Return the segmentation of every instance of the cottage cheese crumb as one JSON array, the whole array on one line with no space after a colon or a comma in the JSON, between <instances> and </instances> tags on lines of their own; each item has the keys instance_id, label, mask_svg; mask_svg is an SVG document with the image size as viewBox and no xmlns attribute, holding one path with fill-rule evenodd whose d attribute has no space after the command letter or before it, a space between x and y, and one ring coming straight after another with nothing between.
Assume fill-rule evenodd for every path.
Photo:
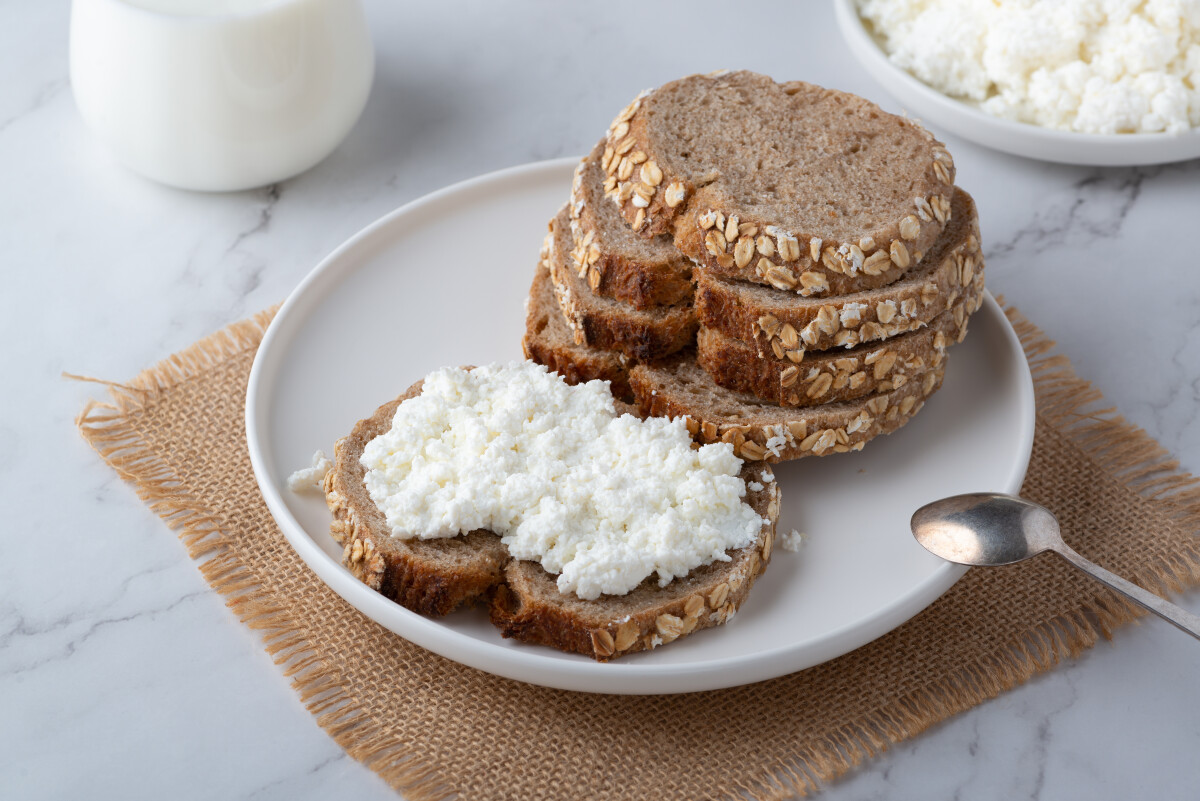
<instances>
[{"instance_id":1,"label":"cottage cheese crumb","mask_svg":"<svg viewBox=\"0 0 1200 801\"><path fill-rule=\"evenodd\" d=\"M783 425L767 427L766 433L768 434L765 444L766 450L773 456L777 458L782 455L782 449L788 445L793 439L789 431Z\"/></svg>"},{"instance_id":2,"label":"cottage cheese crumb","mask_svg":"<svg viewBox=\"0 0 1200 801\"><path fill-rule=\"evenodd\" d=\"M1194 0L960 0L859 0L860 14L873 25L893 63L945 94L971 101L995 116L1057 129L1100 134L1165 132L1179 133L1200 125L1200 2Z\"/></svg>"},{"instance_id":3,"label":"cottage cheese crumb","mask_svg":"<svg viewBox=\"0 0 1200 801\"><path fill-rule=\"evenodd\" d=\"M310 492L321 489L323 480L326 474L332 467L332 463L323 451L317 449L312 458L310 467L300 469L291 474L287 481L288 488L293 492Z\"/></svg>"},{"instance_id":4,"label":"cottage cheese crumb","mask_svg":"<svg viewBox=\"0 0 1200 801\"><path fill-rule=\"evenodd\" d=\"M426 377L421 395L399 405L390 430L368 443L361 458L365 486L396 538L447 538L480 528L498 533L514 558L536 561L557 577L558 588L586 599L626 593L654 574L661 586L699 566L729 559L726 551L749 546L761 532L761 519L744 500L746 487L739 475L742 463L727 442L693 448L684 419L617 417L606 382L595 381L572 388L559 376L529 361L467 369L442 369Z\"/></svg>"},{"instance_id":5,"label":"cottage cheese crumb","mask_svg":"<svg viewBox=\"0 0 1200 801\"><path fill-rule=\"evenodd\" d=\"M795 553L799 551L803 546L806 535L794 529L791 532L784 534L781 540L781 545L784 550Z\"/></svg>"}]
</instances>

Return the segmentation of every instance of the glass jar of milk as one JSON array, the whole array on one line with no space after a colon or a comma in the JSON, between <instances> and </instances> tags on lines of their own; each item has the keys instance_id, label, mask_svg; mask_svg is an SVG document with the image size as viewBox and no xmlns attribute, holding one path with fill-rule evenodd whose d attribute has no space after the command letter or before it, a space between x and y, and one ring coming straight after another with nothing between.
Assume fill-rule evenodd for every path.
<instances>
[{"instance_id":1,"label":"glass jar of milk","mask_svg":"<svg viewBox=\"0 0 1200 801\"><path fill-rule=\"evenodd\" d=\"M270 184L298 174L319 162L339 144L362 113L373 77L374 55L360 0L72 0L69 70L72 87L83 120L126 166L156 181L186 189L220 191L244 189Z\"/></svg>"}]
</instances>

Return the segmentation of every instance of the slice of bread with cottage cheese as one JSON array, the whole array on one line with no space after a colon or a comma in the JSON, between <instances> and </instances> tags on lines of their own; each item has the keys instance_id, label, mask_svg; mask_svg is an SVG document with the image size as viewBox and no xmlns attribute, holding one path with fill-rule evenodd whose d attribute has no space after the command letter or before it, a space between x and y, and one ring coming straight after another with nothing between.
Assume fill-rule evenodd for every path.
<instances>
[{"instance_id":1,"label":"slice of bread with cottage cheese","mask_svg":"<svg viewBox=\"0 0 1200 801\"><path fill-rule=\"evenodd\" d=\"M685 419L689 431L699 443L728 442L743 459L774 463L812 456L822 456L862 449L868 441L899 429L919 412L927 399L941 386L945 368L944 362L925 373L920 380L913 379L890 391L856 399L802 408L787 408L751 395L722 388L690 356L682 354L655 365L637 365L631 369L630 382L643 415Z\"/></svg>"},{"instance_id":2,"label":"slice of bread with cottage cheese","mask_svg":"<svg viewBox=\"0 0 1200 801\"><path fill-rule=\"evenodd\" d=\"M731 619L771 557L779 508L778 488L768 467L744 464L728 451L695 451L685 428L628 416L615 417L596 406L600 385L576 388L564 400L561 391L532 416L506 403L540 391L523 375L499 392L490 383L470 401L495 407L487 437L436 391L466 371L439 371L376 411L336 444L334 465L323 482L333 519L331 533L344 548L344 564L363 582L408 608L426 615L442 615L472 603L489 603L492 619L505 636L606 660L660 645ZM578 453L579 443L565 442L573 433L582 441L596 441L601 461L585 464L591 478L556 482L533 465L524 465L506 477L488 472L506 460L535 458L539 446ZM457 446L469 457L471 486L457 486L466 495L437 508L435 496L452 471L436 459ZM462 535L456 525L479 516L501 519L523 508L528 516L505 536L477 527ZM578 503L600 515L596 528L559 515L556 503ZM380 495L400 452L413 456L396 495ZM568 413L578 413L581 433L568 424L539 427ZM420 420L443 420L438 435L425 439ZM623 476L629 461L641 461L646 476ZM613 456L617 469L602 460L611 443L624 436ZM419 531L397 532L397 521L419 527ZM534 439L508 442L530 427ZM400 419L406 403L417 403L410 418ZM650 497L665 489L665 505ZM678 529L694 516L697 528ZM618 542L626 531L634 532L626 545ZM666 540L657 539L664 530L676 532ZM671 469L686 469L677 482ZM528 550L544 547L533 560ZM498 368L474 368L471 375ZM602 423L598 434L586 427ZM516 428L491 430L502 423Z\"/></svg>"},{"instance_id":3,"label":"slice of bread with cottage cheese","mask_svg":"<svg viewBox=\"0 0 1200 801\"><path fill-rule=\"evenodd\" d=\"M933 244L952 215L950 200L955 174L953 161L945 147L915 121L889 114L862 98L800 82L778 83L765 76L743 71L685 77L639 96L612 121L600 161L606 175L605 189L631 227L646 238L671 233L679 250L712 272L811 296L827 297L875 288L897 281Z\"/></svg>"},{"instance_id":4,"label":"slice of bread with cottage cheese","mask_svg":"<svg viewBox=\"0 0 1200 801\"><path fill-rule=\"evenodd\" d=\"M552 576L533 562L511 561L506 569L504 585L499 588L490 609L492 622L508 637L584 654L602 661L667 644L686 635L728 622L741 607L755 582L769 563L773 550L780 495L772 471L761 463L747 464L740 475L747 485L747 502L766 519L761 535L752 546L731 552L729 562L715 562L695 569L661 588L652 577L624 596L603 596L598 600L588 601L560 593Z\"/></svg>"},{"instance_id":5,"label":"slice of bread with cottage cheese","mask_svg":"<svg viewBox=\"0 0 1200 801\"><path fill-rule=\"evenodd\" d=\"M523 351L526 358L546 366L564 377L568 383L577 384L592 380L609 381L613 397L623 401L632 401L633 397L628 380L627 357L617 352L577 344L559 306L550 277L547 264L543 261L538 265L527 302L526 313L526 330L522 340Z\"/></svg>"},{"instance_id":6,"label":"slice of bread with cottage cheese","mask_svg":"<svg viewBox=\"0 0 1200 801\"><path fill-rule=\"evenodd\" d=\"M604 174L599 164L604 145L602 141L577 167L573 179L569 209L573 246L570 253L572 266L595 294L625 303L638 310L690 303L693 297L692 262L676 249L669 236L643 238L632 232L626 224L615 205L604 198Z\"/></svg>"},{"instance_id":7,"label":"slice of bread with cottage cheese","mask_svg":"<svg viewBox=\"0 0 1200 801\"><path fill-rule=\"evenodd\" d=\"M551 222L543 250L558 301L576 344L620 352L631 359L644 360L660 358L680 350L693 343L698 324L691 304L676 306L657 306L640 310L620 301L595 294L573 266L570 254L573 247L568 207L564 207Z\"/></svg>"},{"instance_id":8,"label":"slice of bread with cottage cheese","mask_svg":"<svg viewBox=\"0 0 1200 801\"><path fill-rule=\"evenodd\" d=\"M364 484L365 469L360 460L367 443L389 430L398 405L420 394L422 382L418 382L397 398L379 407L371 416L358 422L347 436L336 442L332 469L326 474L323 485L328 507L334 518L330 529L332 537L343 547L343 565L365 584L412 611L431 616L442 616L460 607L486 600L502 580L509 557L498 537L488 531L472 531L460 537L425 540L392 538L383 512L374 504Z\"/></svg>"},{"instance_id":9,"label":"slice of bread with cottage cheese","mask_svg":"<svg viewBox=\"0 0 1200 801\"><path fill-rule=\"evenodd\" d=\"M772 352L781 359L796 348L811 351L885 340L929 323L953 304L980 278L984 268L975 203L965 191L955 188L951 201L953 215L943 234L922 260L897 282L878 289L834 297L805 297L752 283L715 275L707 270L696 270L695 308L701 325L747 343L754 343L761 353Z\"/></svg>"}]
</instances>

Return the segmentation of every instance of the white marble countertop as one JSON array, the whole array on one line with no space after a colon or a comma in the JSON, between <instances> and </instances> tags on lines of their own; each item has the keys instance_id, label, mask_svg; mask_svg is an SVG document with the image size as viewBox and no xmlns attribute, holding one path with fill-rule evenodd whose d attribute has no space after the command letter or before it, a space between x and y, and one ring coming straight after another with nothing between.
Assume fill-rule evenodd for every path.
<instances>
[{"instance_id":1,"label":"white marble countertop","mask_svg":"<svg viewBox=\"0 0 1200 801\"><path fill-rule=\"evenodd\" d=\"M457 180L511 165L585 151L637 90L692 72L735 66L846 89L898 109L841 48L828 4L773 2L750 22L733 19L729 4L615 2L618 8L532 2L393 3L373 0L367 8L379 54L376 81L366 113L343 146L310 173L268 189L230 195L190 194L154 186L117 166L82 126L67 83L67 3L0 3L0 224L6 255L0 302L0 372L8 381L0 421L0 468L8 517L0 549L0 795L8 798L394 798L384 782L344 754L310 717L259 643L206 585L176 539L77 435L71 421L98 387L65 381L63 371L121 380L223 325L281 300L318 260L353 232L402 203ZM945 136L959 166L959 181L979 202L991 285L1044 328L1121 411L1173 450L1191 472L1200 472L1200 271L1183 249L1200 219L1200 162L1145 169L1089 169L1022 161ZM894 749L826 790L829 799L1194 799L1200 720L1200 645L1155 619L1120 630L1113 640ZM1200 593L1183 600L1200 612Z\"/></svg>"}]
</instances>

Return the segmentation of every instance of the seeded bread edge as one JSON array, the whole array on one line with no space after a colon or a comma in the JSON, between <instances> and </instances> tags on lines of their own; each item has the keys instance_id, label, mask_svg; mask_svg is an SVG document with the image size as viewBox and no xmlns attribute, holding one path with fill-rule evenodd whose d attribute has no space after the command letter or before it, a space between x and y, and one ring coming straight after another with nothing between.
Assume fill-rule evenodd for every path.
<instances>
[{"instance_id":1,"label":"seeded bread edge","mask_svg":"<svg viewBox=\"0 0 1200 801\"><path fill-rule=\"evenodd\" d=\"M963 227L954 232L957 242L937 243L927 258L938 257L937 264L916 266L903 280L871 292L867 299L858 293L820 300L767 291L760 287L750 288L736 279L716 275L705 269L696 269L695 309L701 325L748 343L754 342L761 353L771 348L781 334L790 341L798 333L802 348L817 350L888 339L914 329L913 324L925 324L955 303L962 291L973 284L977 273L984 271L976 208L968 193L956 188L952 202L956 219L965 220ZM769 302L754 303L754 296L769 296Z\"/></svg>"},{"instance_id":2,"label":"seeded bread edge","mask_svg":"<svg viewBox=\"0 0 1200 801\"><path fill-rule=\"evenodd\" d=\"M530 290L526 319L526 330L522 340L522 346L525 357L558 373L570 384L577 384L592 380L608 380L614 398L630 402L633 398L628 379L627 358L619 353L575 344L557 302L546 264L540 261Z\"/></svg>"},{"instance_id":3,"label":"seeded bread edge","mask_svg":"<svg viewBox=\"0 0 1200 801\"><path fill-rule=\"evenodd\" d=\"M638 361L650 360L667 356L692 344L698 325L693 309L689 306L659 307L641 312L614 300L597 298L570 267L570 258L566 250L570 240L568 211L564 207L549 225L550 230L543 251L548 253L547 265L564 318L573 331L575 344L619 352Z\"/></svg>"},{"instance_id":4,"label":"seeded bread edge","mask_svg":"<svg viewBox=\"0 0 1200 801\"><path fill-rule=\"evenodd\" d=\"M757 219L684 176L664 173L649 133L645 107L653 102L655 92L647 89L618 114L607 131L601 164L607 176L605 189L635 232L648 237L671 232L679 249L697 263L717 273L789 290L822 287L831 296L884 286L899 279L935 241L950 217L949 195L955 179L954 161L944 146L915 121L887 114L863 99L849 96L879 113L918 130L931 145L931 159L925 171L926 189L917 190L910 213L853 242L824 241L806 232L775 231L774 221ZM688 76L665 85L660 90L686 81L731 79L737 72ZM794 80L780 85L788 95L817 88ZM739 241L751 227L756 231L747 237L754 241L738 250ZM756 246L759 235L772 241L760 251ZM647 160L633 163L640 153ZM822 92L846 95L826 88Z\"/></svg>"},{"instance_id":5,"label":"seeded bread edge","mask_svg":"<svg viewBox=\"0 0 1200 801\"><path fill-rule=\"evenodd\" d=\"M721 399L721 406L741 407L735 417L720 413L709 404L687 397L675 369L691 356L681 355L658 365L638 365L631 370L630 382L643 415L685 419L689 431L698 443L728 442L743 459L777 463L812 456L821 456L860 450L871 440L899 429L920 412L928 398L940 388L945 373L945 362L899 388L854 400L803 408L770 407L766 409L753 397L721 388L713 382L706 388L709 393ZM697 368L701 382L709 376Z\"/></svg>"},{"instance_id":6,"label":"seeded bread edge","mask_svg":"<svg viewBox=\"0 0 1200 801\"><path fill-rule=\"evenodd\" d=\"M977 308L982 295L974 294L961 299L952 309L943 312L928 325L896 337L843 351L834 350L806 353L798 363L768 353L760 357L753 346L711 329L700 329L697 345L697 361L720 387L749 394L782 406L801 407L861 397L878 392L889 391L941 364L948 346L960 341L966 330L968 318Z\"/></svg>"},{"instance_id":7,"label":"seeded bread edge","mask_svg":"<svg viewBox=\"0 0 1200 801\"><path fill-rule=\"evenodd\" d=\"M586 279L588 287L598 295L625 302L637 310L691 303L694 293L691 261L676 250L670 237L662 237L662 245L673 251L673 257L663 260L649 261L614 252L598 219L598 203L608 203L601 187L586 187L584 182L598 166L602 143L580 163L574 174L570 199L570 228L574 246L570 253L572 264L578 274Z\"/></svg>"}]
</instances>

